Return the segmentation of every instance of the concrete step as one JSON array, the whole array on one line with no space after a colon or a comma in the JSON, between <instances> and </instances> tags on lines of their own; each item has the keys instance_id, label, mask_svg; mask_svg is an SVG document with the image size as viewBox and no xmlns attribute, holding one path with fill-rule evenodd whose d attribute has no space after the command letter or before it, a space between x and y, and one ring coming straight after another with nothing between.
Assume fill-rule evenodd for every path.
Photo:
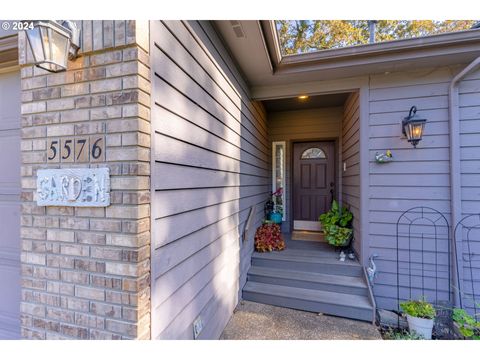
<instances>
[{"instance_id":1,"label":"concrete step","mask_svg":"<svg viewBox=\"0 0 480 360\"><path fill-rule=\"evenodd\" d=\"M247 279L252 282L286 286L300 288L320 290L341 293L368 296L368 288L362 276L351 276L335 275L300 271L253 266L248 271Z\"/></svg>"},{"instance_id":2,"label":"concrete step","mask_svg":"<svg viewBox=\"0 0 480 360\"><path fill-rule=\"evenodd\" d=\"M243 299L256 302L277 306L344 317L359 320L368 321L372 321L373 315L373 308L366 296L346 294L327 291L307 289L248 281L243 289Z\"/></svg>"},{"instance_id":3,"label":"concrete step","mask_svg":"<svg viewBox=\"0 0 480 360\"><path fill-rule=\"evenodd\" d=\"M257 266L280 269L285 269L297 271L321 273L334 275L357 276L362 276L363 272L362 268L358 262L349 260L348 259L344 262L340 262L336 256L332 257L331 253L326 253L324 257L313 253L301 252L279 251L281 252L260 253L254 252L252 255L252 266Z\"/></svg>"}]
</instances>

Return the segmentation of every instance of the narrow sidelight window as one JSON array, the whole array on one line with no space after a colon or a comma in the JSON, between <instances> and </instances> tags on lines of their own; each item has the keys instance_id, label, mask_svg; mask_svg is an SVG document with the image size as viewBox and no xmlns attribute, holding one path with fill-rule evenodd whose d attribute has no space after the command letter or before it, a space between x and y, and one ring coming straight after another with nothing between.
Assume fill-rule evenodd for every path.
<instances>
[{"instance_id":1,"label":"narrow sidelight window","mask_svg":"<svg viewBox=\"0 0 480 360\"><path fill-rule=\"evenodd\" d=\"M275 204L275 211L282 213L282 220L285 221L286 217L284 205L285 203L285 162L286 144L284 140L279 142L272 142L272 188L273 200Z\"/></svg>"}]
</instances>

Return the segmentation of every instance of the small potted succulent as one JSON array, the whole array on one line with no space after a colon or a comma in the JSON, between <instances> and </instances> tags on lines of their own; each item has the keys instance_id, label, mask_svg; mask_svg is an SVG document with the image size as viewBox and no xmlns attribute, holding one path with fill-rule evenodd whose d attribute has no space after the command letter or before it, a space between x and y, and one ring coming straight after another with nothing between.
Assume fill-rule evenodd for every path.
<instances>
[{"instance_id":1,"label":"small potted succulent","mask_svg":"<svg viewBox=\"0 0 480 360\"><path fill-rule=\"evenodd\" d=\"M432 304L428 303L424 298L420 300L412 300L400 303L400 306L404 313L406 313L409 330L421 335L423 338L428 340L432 338L432 331L436 314L436 311Z\"/></svg>"}]
</instances>

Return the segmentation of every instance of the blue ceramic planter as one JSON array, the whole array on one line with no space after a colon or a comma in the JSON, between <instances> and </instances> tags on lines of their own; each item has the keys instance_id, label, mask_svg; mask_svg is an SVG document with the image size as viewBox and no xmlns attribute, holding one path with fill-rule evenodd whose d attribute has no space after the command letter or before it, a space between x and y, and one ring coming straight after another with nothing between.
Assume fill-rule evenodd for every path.
<instances>
[{"instance_id":1,"label":"blue ceramic planter","mask_svg":"<svg viewBox=\"0 0 480 360\"><path fill-rule=\"evenodd\" d=\"M270 220L275 223L277 224L281 224L282 222L282 214L277 212L272 212L270 216Z\"/></svg>"}]
</instances>

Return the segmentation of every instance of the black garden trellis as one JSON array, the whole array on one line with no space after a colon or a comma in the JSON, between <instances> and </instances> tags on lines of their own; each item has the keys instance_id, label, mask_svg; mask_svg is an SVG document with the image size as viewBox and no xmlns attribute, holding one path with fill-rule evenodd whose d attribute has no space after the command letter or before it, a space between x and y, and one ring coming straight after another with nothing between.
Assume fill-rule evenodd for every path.
<instances>
[{"instance_id":1,"label":"black garden trellis","mask_svg":"<svg viewBox=\"0 0 480 360\"><path fill-rule=\"evenodd\" d=\"M401 301L419 299L423 298L438 307L444 307L451 302L451 246L449 224L444 215L433 208L425 207L414 207L402 213L397 222L396 229L397 255L396 253L397 267L397 311Z\"/></svg>"},{"instance_id":2,"label":"black garden trellis","mask_svg":"<svg viewBox=\"0 0 480 360\"><path fill-rule=\"evenodd\" d=\"M460 306L475 316L476 320L480 320L480 227L480 214L476 214L465 216L456 226L454 232L454 237L457 248L456 256L457 276L460 293Z\"/></svg>"}]
</instances>

